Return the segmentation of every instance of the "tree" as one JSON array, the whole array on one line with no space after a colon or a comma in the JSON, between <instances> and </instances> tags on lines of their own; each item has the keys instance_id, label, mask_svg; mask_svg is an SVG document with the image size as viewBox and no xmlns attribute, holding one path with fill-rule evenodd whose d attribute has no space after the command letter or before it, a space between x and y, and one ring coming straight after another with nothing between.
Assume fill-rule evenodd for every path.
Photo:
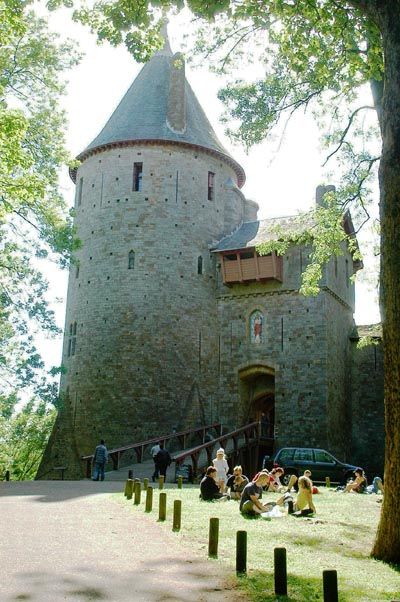
<instances>
[{"instance_id":1,"label":"tree","mask_svg":"<svg viewBox=\"0 0 400 602\"><path fill-rule=\"evenodd\" d=\"M75 13L75 18L90 25L102 40L107 39L114 45L124 43L137 60L148 58L154 47L162 43L157 33L162 21L161 11L180 10L186 4L196 16L209 20L225 18L225 25L217 31L217 45L235 35L234 48L257 32L262 32L269 55L264 56L265 78L246 89L242 84L224 91L221 96L231 105L232 115L243 122L237 134L248 144L261 139L283 114L308 105L313 99L354 102L356 89L370 82L382 140L381 158L354 153L349 138L356 117L367 108L355 107L349 115L348 123L337 136L337 151L341 150L353 160L354 178L350 178L347 194L364 204L363 187L374 164L379 160L381 256L380 279L380 300L383 323L386 450L385 467L385 497L373 555L387 561L400 562L400 523L397 519L397 495L400 485L400 340L398 336L400 285L400 247L398 236L400 221L400 0L209 0L155 0L138 3L125 0L111 0L107 2L95 2L91 8L79 8Z\"/></svg>"},{"instance_id":2,"label":"tree","mask_svg":"<svg viewBox=\"0 0 400 602\"><path fill-rule=\"evenodd\" d=\"M33 399L28 402L18 412L14 412L14 405L17 397L12 398L9 396L0 400L0 478L9 469L12 480L26 480L35 478L38 467L53 426L56 414L55 408L44 401L38 403Z\"/></svg>"},{"instance_id":3,"label":"tree","mask_svg":"<svg viewBox=\"0 0 400 602\"><path fill-rule=\"evenodd\" d=\"M39 261L44 258L56 259L62 266L67 264L72 250L77 244L74 238L71 218L68 214L65 203L58 191L58 173L60 168L72 163L64 145L65 116L57 103L64 86L61 73L76 62L78 58L70 43L57 45L55 35L48 33L46 21L36 16L28 7L29 3L16 0L0 0L0 350L0 370L1 394L13 404L19 390L29 385L33 387L33 393L49 400L49 385L54 400L54 387L43 382L41 373L43 363L34 345L34 333L38 330L50 335L59 332L45 298L47 284L39 268Z\"/></svg>"}]
</instances>

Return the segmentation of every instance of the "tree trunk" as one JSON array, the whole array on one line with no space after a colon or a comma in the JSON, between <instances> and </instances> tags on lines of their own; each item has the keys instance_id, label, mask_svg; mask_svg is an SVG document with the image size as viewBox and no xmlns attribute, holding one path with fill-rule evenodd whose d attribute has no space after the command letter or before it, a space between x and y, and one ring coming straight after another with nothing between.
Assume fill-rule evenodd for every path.
<instances>
[{"instance_id":1,"label":"tree trunk","mask_svg":"<svg viewBox=\"0 0 400 602\"><path fill-rule=\"evenodd\" d=\"M381 517L372 554L376 558L389 562L400 563L400 527L399 508L400 474L400 274L400 0L388 0L377 3L377 18L382 36L385 64L384 91L380 123L382 134L382 157L379 170L381 237L380 296L383 326L384 360L385 434L386 438L384 494Z\"/></svg>"}]
</instances>

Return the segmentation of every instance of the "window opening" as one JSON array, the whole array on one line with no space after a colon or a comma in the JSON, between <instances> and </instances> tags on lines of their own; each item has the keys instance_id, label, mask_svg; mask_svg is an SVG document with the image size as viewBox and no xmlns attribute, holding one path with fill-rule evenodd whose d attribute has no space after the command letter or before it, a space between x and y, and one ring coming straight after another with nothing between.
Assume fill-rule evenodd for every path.
<instances>
[{"instance_id":1,"label":"window opening","mask_svg":"<svg viewBox=\"0 0 400 602\"><path fill-rule=\"evenodd\" d=\"M83 182L83 177L81 177L79 181L77 193L77 205L80 206L82 202L82 198Z\"/></svg>"},{"instance_id":2,"label":"window opening","mask_svg":"<svg viewBox=\"0 0 400 602\"><path fill-rule=\"evenodd\" d=\"M133 191L142 191L142 179L143 163L136 163L135 161L134 165L133 174Z\"/></svg>"},{"instance_id":3,"label":"window opening","mask_svg":"<svg viewBox=\"0 0 400 602\"><path fill-rule=\"evenodd\" d=\"M202 256L199 256L197 262L197 271L198 275L202 275L203 273L203 260Z\"/></svg>"},{"instance_id":4,"label":"window opening","mask_svg":"<svg viewBox=\"0 0 400 602\"><path fill-rule=\"evenodd\" d=\"M208 195L207 197L209 201L213 201L214 200L215 188L215 174L212 172L208 172Z\"/></svg>"},{"instance_id":5,"label":"window opening","mask_svg":"<svg viewBox=\"0 0 400 602\"><path fill-rule=\"evenodd\" d=\"M349 263L347 259L346 260L346 265L345 263L346 271L346 286L348 289L349 285Z\"/></svg>"},{"instance_id":6,"label":"window opening","mask_svg":"<svg viewBox=\"0 0 400 602\"><path fill-rule=\"evenodd\" d=\"M128 258L128 269L134 269L135 265L135 253L132 249L129 253Z\"/></svg>"},{"instance_id":7,"label":"window opening","mask_svg":"<svg viewBox=\"0 0 400 602\"><path fill-rule=\"evenodd\" d=\"M73 356L75 355L76 345L77 326L77 322L75 322L70 324L69 331L68 349L67 353L68 357Z\"/></svg>"}]
</instances>

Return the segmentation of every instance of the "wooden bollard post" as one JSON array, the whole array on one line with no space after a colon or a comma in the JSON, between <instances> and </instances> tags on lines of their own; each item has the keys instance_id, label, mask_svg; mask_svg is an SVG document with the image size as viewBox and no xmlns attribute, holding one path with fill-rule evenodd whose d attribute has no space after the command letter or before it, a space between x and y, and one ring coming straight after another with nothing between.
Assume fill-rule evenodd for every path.
<instances>
[{"instance_id":1,"label":"wooden bollard post","mask_svg":"<svg viewBox=\"0 0 400 602\"><path fill-rule=\"evenodd\" d=\"M129 470L128 471L128 479L133 479L133 470L131 469Z\"/></svg>"},{"instance_id":2,"label":"wooden bollard post","mask_svg":"<svg viewBox=\"0 0 400 602\"><path fill-rule=\"evenodd\" d=\"M161 491L164 487L165 477L162 475L160 475L159 478L159 488Z\"/></svg>"},{"instance_id":3,"label":"wooden bollard post","mask_svg":"<svg viewBox=\"0 0 400 602\"><path fill-rule=\"evenodd\" d=\"M236 573L246 573L247 569L247 531L237 531L236 538Z\"/></svg>"},{"instance_id":4,"label":"wooden bollard post","mask_svg":"<svg viewBox=\"0 0 400 602\"><path fill-rule=\"evenodd\" d=\"M287 573L286 552L286 548L274 548L274 572L275 594L278 595L283 595L287 596Z\"/></svg>"},{"instance_id":5,"label":"wooden bollard post","mask_svg":"<svg viewBox=\"0 0 400 602\"><path fill-rule=\"evenodd\" d=\"M166 511L167 495L164 491L159 494L159 520L161 521L165 521L166 519Z\"/></svg>"},{"instance_id":6,"label":"wooden bollard post","mask_svg":"<svg viewBox=\"0 0 400 602\"><path fill-rule=\"evenodd\" d=\"M182 476L178 476L177 482L178 486L178 489L182 489L183 482L183 478Z\"/></svg>"},{"instance_id":7,"label":"wooden bollard post","mask_svg":"<svg viewBox=\"0 0 400 602\"><path fill-rule=\"evenodd\" d=\"M152 511L153 497L153 488L150 486L149 485L146 492L145 511L146 512L150 512Z\"/></svg>"},{"instance_id":8,"label":"wooden bollard post","mask_svg":"<svg viewBox=\"0 0 400 602\"><path fill-rule=\"evenodd\" d=\"M210 518L209 525L209 540L208 553L209 557L213 557L217 558L218 556L219 529L219 518Z\"/></svg>"},{"instance_id":9,"label":"wooden bollard post","mask_svg":"<svg viewBox=\"0 0 400 602\"><path fill-rule=\"evenodd\" d=\"M179 531L181 527L181 512L182 504L181 500L174 500L173 513L173 531Z\"/></svg>"},{"instance_id":10,"label":"wooden bollard post","mask_svg":"<svg viewBox=\"0 0 400 602\"><path fill-rule=\"evenodd\" d=\"M10 471L8 470L6 470L5 475L5 479L8 483L10 480Z\"/></svg>"},{"instance_id":11,"label":"wooden bollard post","mask_svg":"<svg viewBox=\"0 0 400 602\"><path fill-rule=\"evenodd\" d=\"M143 483L143 490L146 491L147 491L148 486L149 482L149 479L148 478L144 478Z\"/></svg>"},{"instance_id":12,"label":"wooden bollard post","mask_svg":"<svg viewBox=\"0 0 400 602\"><path fill-rule=\"evenodd\" d=\"M140 481L136 481L134 484L134 505L140 505L141 499L141 485Z\"/></svg>"},{"instance_id":13,"label":"wooden bollard post","mask_svg":"<svg viewBox=\"0 0 400 602\"><path fill-rule=\"evenodd\" d=\"M328 487L329 489L331 484L330 481L330 477L327 476L325 479L327 489Z\"/></svg>"},{"instance_id":14,"label":"wooden bollard post","mask_svg":"<svg viewBox=\"0 0 400 602\"><path fill-rule=\"evenodd\" d=\"M132 479L128 479L127 482L127 487L126 498L129 500L131 500L133 495L133 490L134 482Z\"/></svg>"},{"instance_id":15,"label":"wooden bollard post","mask_svg":"<svg viewBox=\"0 0 400 602\"><path fill-rule=\"evenodd\" d=\"M324 602L338 602L338 593L337 574L337 570L323 570L323 598Z\"/></svg>"}]
</instances>

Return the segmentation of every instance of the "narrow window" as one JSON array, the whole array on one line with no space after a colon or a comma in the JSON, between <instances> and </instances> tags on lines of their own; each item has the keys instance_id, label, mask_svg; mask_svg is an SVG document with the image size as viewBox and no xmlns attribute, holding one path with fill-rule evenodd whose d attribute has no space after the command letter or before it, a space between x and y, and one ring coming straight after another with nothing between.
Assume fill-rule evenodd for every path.
<instances>
[{"instance_id":1,"label":"narrow window","mask_svg":"<svg viewBox=\"0 0 400 602\"><path fill-rule=\"evenodd\" d=\"M347 259L346 260L346 265L345 263L346 271L346 287L349 287L349 263Z\"/></svg>"},{"instance_id":2,"label":"narrow window","mask_svg":"<svg viewBox=\"0 0 400 602\"><path fill-rule=\"evenodd\" d=\"M335 254L334 259L334 271L335 277L337 277L338 265L337 257Z\"/></svg>"},{"instance_id":3,"label":"narrow window","mask_svg":"<svg viewBox=\"0 0 400 602\"><path fill-rule=\"evenodd\" d=\"M76 345L77 323L78 322L70 323L69 332L68 348L67 353L68 357L73 356L75 355Z\"/></svg>"},{"instance_id":4,"label":"narrow window","mask_svg":"<svg viewBox=\"0 0 400 602\"><path fill-rule=\"evenodd\" d=\"M79 181L77 192L77 206L81 206L82 200L83 181L83 177L81 177Z\"/></svg>"},{"instance_id":5,"label":"narrow window","mask_svg":"<svg viewBox=\"0 0 400 602\"><path fill-rule=\"evenodd\" d=\"M128 258L128 269L134 269L135 265L135 253L132 249L129 253Z\"/></svg>"},{"instance_id":6,"label":"narrow window","mask_svg":"<svg viewBox=\"0 0 400 602\"><path fill-rule=\"evenodd\" d=\"M72 336L71 351L71 355L73 356L75 355L76 343L77 326L77 322L75 322L73 323L72 332Z\"/></svg>"},{"instance_id":7,"label":"narrow window","mask_svg":"<svg viewBox=\"0 0 400 602\"><path fill-rule=\"evenodd\" d=\"M215 175L213 172L208 172L208 197L207 197L209 201L213 201L214 199L215 189L214 185Z\"/></svg>"},{"instance_id":8,"label":"narrow window","mask_svg":"<svg viewBox=\"0 0 400 602\"><path fill-rule=\"evenodd\" d=\"M133 191L142 191L142 179L143 163L134 163L133 174Z\"/></svg>"},{"instance_id":9,"label":"narrow window","mask_svg":"<svg viewBox=\"0 0 400 602\"><path fill-rule=\"evenodd\" d=\"M76 268L75 277L78 278L79 276L79 265L77 265Z\"/></svg>"},{"instance_id":10,"label":"narrow window","mask_svg":"<svg viewBox=\"0 0 400 602\"><path fill-rule=\"evenodd\" d=\"M198 275L202 275L203 273L203 260L202 256L199 256L197 260L197 271Z\"/></svg>"}]
</instances>

